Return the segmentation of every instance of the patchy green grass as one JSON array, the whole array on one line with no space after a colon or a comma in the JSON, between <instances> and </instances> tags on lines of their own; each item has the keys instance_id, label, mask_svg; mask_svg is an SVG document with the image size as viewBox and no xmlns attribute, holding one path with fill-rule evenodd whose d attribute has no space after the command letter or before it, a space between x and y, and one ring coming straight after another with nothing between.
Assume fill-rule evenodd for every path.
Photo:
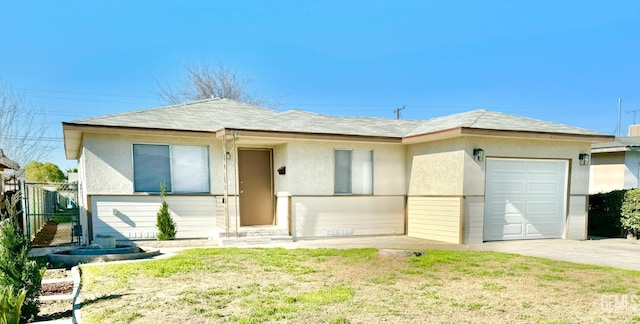
<instances>
[{"instance_id":1,"label":"patchy green grass","mask_svg":"<svg viewBox=\"0 0 640 324\"><path fill-rule=\"evenodd\" d=\"M341 323L368 322L523 322L546 323L600 322L637 322L634 311L640 293L640 272L603 267L582 265L503 253L480 251L428 251L421 257L386 257L378 255L376 249L267 249L214 248L187 250L171 258L135 263L93 266L82 266L83 323L209 322L257 323L268 322ZM621 303L627 301L626 310Z\"/></svg>"}]
</instances>

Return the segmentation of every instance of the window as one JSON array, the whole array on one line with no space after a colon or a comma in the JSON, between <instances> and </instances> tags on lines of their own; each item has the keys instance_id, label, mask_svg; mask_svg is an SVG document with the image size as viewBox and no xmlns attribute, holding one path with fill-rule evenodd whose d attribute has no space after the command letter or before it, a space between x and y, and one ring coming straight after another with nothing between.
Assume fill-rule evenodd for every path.
<instances>
[{"instance_id":1,"label":"window","mask_svg":"<svg viewBox=\"0 0 640 324\"><path fill-rule=\"evenodd\" d=\"M144 144L133 144L134 190L138 192L159 192L161 183L166 183L168 192L179 193L209 193L209 171L208 148L204 146L191 146Z\"/></svg>"},{"instance_id":2,"label":"window","mask_svg":"<svg viewBox=\"0 0 640 324\"><path fill-rule=\"evenodd\" d=\"M335 157L334 194L352 194L369 195L373 194L373 152L370 150L334 150Z\"/></svg>"}]
</instances>

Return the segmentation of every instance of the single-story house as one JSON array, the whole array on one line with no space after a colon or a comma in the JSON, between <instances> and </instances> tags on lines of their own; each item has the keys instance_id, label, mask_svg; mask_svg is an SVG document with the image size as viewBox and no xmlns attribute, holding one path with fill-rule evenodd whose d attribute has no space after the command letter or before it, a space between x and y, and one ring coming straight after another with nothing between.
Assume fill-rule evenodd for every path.
<instances>
[{"instance_id":1,"label":"single-story house","mask_svg":"<svg viewBox=\"0 0 640 324\"><path fill-rule=\"evenodd\" d=\"M198 238L233 234L252 229L275 229L296 239L356 235L403 235L454 243L476 243L486 241L550 238L586 239L589 166L584 164L593 143L611 141L613 137L584 129L486 110L478 110L425 120L408 120L329 116L298 110L280 112L226 99L215 99L72 121L63 123L66 158L78 160L81 220L85 242L100 234L113 235L122 240L150 239L154 237L156 216L160 201L158 194L161 183L166 183L169 193L167 200L177 225L177 238Z\"/></svg>"},{"instance_id":2,"label":"single-story house","mask_svg":"<svg viewBox=\"0 0 640 324\"><path fill-rule=\"evenodd\" d=\"M608 192L614 190L636 188L640 186L639 180L640 172L640 136L629 136L625 137L618 137L611 141L602 143L594 143L591 150L590 183L590 194Z\"/></svg>"}]
</instances>

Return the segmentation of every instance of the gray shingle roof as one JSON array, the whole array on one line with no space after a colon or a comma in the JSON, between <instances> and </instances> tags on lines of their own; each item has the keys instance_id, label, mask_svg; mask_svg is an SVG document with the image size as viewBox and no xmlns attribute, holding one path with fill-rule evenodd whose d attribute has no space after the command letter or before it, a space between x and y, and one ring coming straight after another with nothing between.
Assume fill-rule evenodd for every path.
<instances>
[{"instance_id":1,"label":"gray shingle roof","mask_svg":"<svg viewBox=\"0 0 640 324\"><path fill-rule=\"evenodd\" d=\"M494 130L535 132L555 133L585 135L606 135L600 133L581 128L550 122L524 117L518 116L487 110L475 110L473 111L450 115L442 117L430 119L423 122L415 129L405 134L405 136L412 136L460 127Z\"/></svg>"},{"instance_id":2,"label":"gray shingle roof","mask_svg":"<svg viewBox=\"0 0 640 324\"><path fill-rule=\"evenodd\" d=\"M96 117L71 121L67 123L87 125L166 129L175 130L215 131L225 128L238 128L249 120L263 119L278 115L277 111L263 108L228 99L216 98L182 104Z\"/></svg>"},{"instance_id":3,"label":"gray shingle roof","mask_svg":"<svg viewBox=\"0 0 640 324\"><path fill-rule=\"evenodd\" d=\"M323 134L337 134L371 136L396 137L402 137L407 130L415 127L421 122L417 121L377 118L347 117L342 117L318 114L299 110L293 110L281 113L271 118L260 120L250 123L244 124L243 128L259 130L291 132L299 132Z\"/></svg>"},{"instance_id":4,"label":"gray shingle roof","mask_svg":"<svg viewBox=\"0 0 640 324\"><path fill-rule=\"evenodd\" d=\"M398 138L431 133L444 130L462 127L495 130L519 131L601 136L605 134L570 126L486 110L478 110L435 118L422 121L381 118L343 117L318 114L299 110L280 112L251 105L228 99L212 99L177 105L72 121L68 124L179 130L216 131L225 128L252 130L308 133L392 137Z\"/></svg>"},{"instance_id":5,"label":"gray shingle roof","mask_svg":"<svg viewBox=\"0 0 640 324\"><path fill-rule=\"evenodd\" d=\"M640 148L640 136L629 136L627 137L616 137L614 141L609 142L599 143L592 144L592 149L597 150L601 152L612 151L621 151L626 150L633 147Z\"/></svg>"},{"instance_id":6,"label":"gray shingle roof","mask_svg":"<svg viewBox=\"0 0 640 324\"><path fill-rule=\"evenodd\" d=\"M5 155L2 149L0 149L0 167L5 168L16 170L20 169L20 167L18 163L17 162L10 159Z\"/></svg>"}]
</instances>

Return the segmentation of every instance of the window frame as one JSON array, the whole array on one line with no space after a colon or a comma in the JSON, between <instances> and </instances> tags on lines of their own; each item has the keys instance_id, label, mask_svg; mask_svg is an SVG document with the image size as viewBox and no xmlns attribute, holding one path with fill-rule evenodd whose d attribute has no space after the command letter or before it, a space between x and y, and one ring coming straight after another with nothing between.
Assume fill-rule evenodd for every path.
<instances>
[{"instance_id":1,"label":"window frame","mask_svg":"<svg viewBox=\"0 0 640 324\"><path fill-rule=\"evenodd\" d=\"M168 146L169 151L169 179L171 182L171 190L166 192L169 194L176 195L205 195L211 193L211 180L210 149L210 145L196 145L176 144L160 143L138 142L131 142L131 155L132 177L133 192L136 194L159 194L160 191L136 191L135 174L136 173L135 166L135 162L134 145ZM173 167L174 163L173 161L174 157L173 150L174 146L184 146L199 147L203 148L206 153L206 168L207 190L202 192L194 191L178 191L176 192L174 184L174 172Z\"/></svg>"},{"instance_id":2,"label":"window frame","mask_svg":"<svg viewBox=\"0 0 640 324\"><path fill-rule=\"evenodd\" d=\"M333 190L333 194L337 196L372 196L376 193L374 192L375 186L374 171L375 167L374 162L375 158L373 149L345 149L333 148L333 182L334 186ZM370 175L371 187L370 189L371 193L353 193L353 155L353 151L361 151L370 152L371 160L371 173ZM351 163L349 171L351 184L350 185L350 192L348 193L336 192L336 151L347 151L351 152L350 159L351 159Z\"/></svg>"}]
</instances>

